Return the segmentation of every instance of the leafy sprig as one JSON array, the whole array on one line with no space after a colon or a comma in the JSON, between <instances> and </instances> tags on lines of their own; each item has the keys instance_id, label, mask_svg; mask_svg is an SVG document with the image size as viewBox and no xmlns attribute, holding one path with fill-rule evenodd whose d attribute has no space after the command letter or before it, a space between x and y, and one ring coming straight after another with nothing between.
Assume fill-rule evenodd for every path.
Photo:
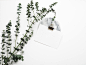
<instances>
[{"instance_id":1,"label":"leafy sprig","mask_svg":"<svg viewBox=\"0 0 86 65\"><path fill-rule=\"evenodd\" d=\"M15 38L16 36L15 42L15 46L16 48L16 44L17 38L20 32L19 33L20 23L20 15L22 7L21 8L21 3L19 3L17 7L18 7L17 11L17 15L18 15L15 27L17 29L13 32L15 32Z\"/></svg>"},{"instance_id":2,"label":"leafy sprig","mask_svg":"<svg viewBox=\"0 0 86 65\"><path fill-rule=\"evenodd\" d=\"M17 42L17 38L20 32L19 33L20 23L20 18L21 10L22 6L21 8L21 3L19 3L17 7L18 7L17 11L17 15L18 15L15 27L17 29L13 32L15 32L15 38L16 36L15 42L15 47L13 47L14 49L12 53L11 50L11 43L12 45L11 40L12 42L11 35L11 28L10 28L12 25L11 20L6 26L6 30L3 30L2 35L2 40L1 45L2 43L2 49L1 47L2 51L1 54L0 59L0 63L3 65L8 65L13 63L14 61L15 63L19 61L17 60L21 60L24 61L24 58L22 54L23 54L25 52L23 51L22 51L25 45L26 44L27 44L29 40L30 40L33 35L33 31L34 33L33 29L33 25L37 22L41 20L50 12L51 12L55 13L54 17L53 18L52 20L53 22L56 17L56 13L55 11L52 7L58 3L56 2L54 3L49 6L51 8L48 9L44 7L40 10L39 9L38 3L37 1L34 5L33 0L31 0L29 4L28 2L27 9L27 14L26 12L28 24L27 27L29 28L24 31L26 31L23 37L21 39L20 37L20 42ZM3 55L6 53L2 50L5 50L6 49L4 48L6 44L7 46L7 56ZM16 53L19 52L21 51L22 55L21 53L21 55ZM9 52L10 56L8 58L8 54ZM33 13L36 11L36 14ZM19 45L16 46L17 43ZM34 6L35 4L35 8Z\"/></svg>"}]
</instances>

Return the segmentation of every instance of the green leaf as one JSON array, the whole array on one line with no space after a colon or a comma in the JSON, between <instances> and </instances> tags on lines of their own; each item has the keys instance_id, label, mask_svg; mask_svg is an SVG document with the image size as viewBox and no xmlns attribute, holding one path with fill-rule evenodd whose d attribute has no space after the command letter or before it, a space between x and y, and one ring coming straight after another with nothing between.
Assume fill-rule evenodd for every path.
<instances>
[{"instance_id":1,"label":"green leaf","mask_svg":"<svg viewBox=\"0 0 86 65\"><path fill-rule=\"evenodd\" d=\"M4 63L7 65L9 64L6 62L10 62L10 59L9 58L5 56L4 59Z\"/></svg>"},{"instance_id":2,"label":"green leaf","mask_svg":"<svg viewBox=\"0 0 86 65\"><path fill-rule=\"evenodd\" d=\"M32 15L28 13L27 18L28 18Z\"/></svg>"},{"instance_id":3,"label":"green leaf","mask_svg":"<svg viewBox=\"0 0 86 65\"><path fill-rule=\"evenodd\" d=\"M7 30L6 31L7 33L11 33L11 31Z\"/></svg>"},{"instance_id":4,"label":"green leaf","mask_svg":"<svg viewBox=\"0 0 86 65\"><path fill-rule=\"evenodd\" d=\"M54 12L55 10L54 9L50 9Z\"/></svg>"},{"instance_id":5,"label":"green leaf","mask_svg":"<svg viewBox=\"0 0 86 65\"><path fill-rule=\"evenodd\" d=\"M23 40L25 39L21 38L22 41L25 41Z\"/></svg>"},{"instance_id":6,"label":"green leaf","mask_svg":"<svg viewBox=\"0 0 86 65\"><path fill-rule=\"evenodd\" d=\"M8 41L13 41L10 39L8 39Z\"/></svg>"},{"instance_id":7,"label":"green leaf","mask_svg":"<svg viewBox=\"0 0 86 65\"><path fill-rule=\"evenodd\" d=\"M32 34L34 33L32 32L31 32Z\"/></svg>"},{"instance_id":8,"label":"green leaf","mask_svg":"<svg viewBox=\"0 0 86 65\"><path fill-rule=\"evenodd\" d=\"M27 35L24 36L27 37Z\"/></svg>"},{"instance_id":9,"label":"green leaf","mask_svg":"<svg viewBox=\"0 0 86 65\"><path fill-rule=\"evenodd\" d=\"M2 34L2 37L5 37L5 34Z\"/></svg>"},{"instance_id":10,"label":"green leaf","mask_svg":"<svg viewBox=\"0 0 86 65\"><path fill-rule=\"evenodd\" d=\"M5 36L5 38L11 38L11 36Z\"/></svg>"},{"instance_id":11,"label":"green leaf","mask_svg":"<svg viewBox=\"0 0 86 65\"><path fill-rule=\"evenodd\" d=\"M11 21L10 19L10 23L9 21L8 26L12 26Z\"/></svg>"},{"instance_id":12,"label":"green leaf","mask_svg":"<svg viewBox=\"0 0 86 65\"><path fill-rule=\"evenodd\" d=\"M7 53L9 50L10 49L7 49Z\"/></svg>"},{"instance_id":13,"label":"green leaf","mask_svg":"<svg viewBox=\"0 0 86 65\"><path fill-rule=\"evenodd\" d=\"M52 5L48 6L51 8L52 8Z\"/></svg>"},{"instance_id":14,"label":"green leaf","mask_svg":"<svg viewBox=\"0 0 86 65\"><path fill-rule=\"evenodd\" d=\"M28 8L30 8L30 4L28 3L27 7L28 5Z\"/></svg>"},{"instance_id":15,"label":"green leaf","mask_svg":"<svg viewBox=\"0 0 86 65\"><path fill-rule=\"evenodd\" d=\"M56 2L55 2L49 6L50 8L58 3Z\"/></svg>"},{"instance_id":16,"label":"green leaf","mask_svg":"<svg viewBox=\"0 0 86 65\"><path fill-rule=\"evenodd\" d=\"M15 27L18 27L16 24Z\"/></svg>"},{"instance_id":17,"label":"green leaf","mask_svg":"<svg viewBox=\"0 0 86 65\"><path fill-rule=\"evenodd\" d=\"M21 5L21 3L18 4Z\"/></svg>"},{"instance_id":18,"label":"green leaf","mask_svg":"<svg viewBox=\"0 0 86 65\"><path fill-rule=\"evenodd\" d=\"M37 20L40 21L40 19Z\"/></svg>"},{"instance_id":19,"label":"green leaf","mask_svg":"<svg viewBox=\"0 0 86 65\"><path fill-rule=\"evenodd\" d=\"M5 52L0 52L3 54L5 54Z\"/></svg>"},{"instance_id":20,"label":"green leaf","mask_svg":"<svg viewBox=\"0 0 86 65\"><path fill-rule=\"evenodd\" d=\"M35 16L32 17L37 18Z\"/></svg>"},{"instance_id":21,"label":"green leaf","mask_svg":"<svg viewBox=\"0 0 86 65\"><path fill-rule=\"evenodd\" d=\"M15 34L16 37L19 35Z\"/></svg>"},{"instance_id":22,"label":"green leaf","mask_svg":"<svg viewBox=\"0 0 86 65\"><path fill-rule=\"evenodd\" d=\"M33 0L31 0L31 6L33 6Z\"/></svg>"},{"instance_id":23,"label":"green leaf","mask_svg":"<svg viewBox=\"0 0 86 65\"><path fill-rule=\"evenodd\" d=\"M38 3L39 2L36 2L35 5L37 12L38 10L38 6L39 8Z\"/></svg>"},{"instance_id":24,"label":"green leaf","mask_svg":"<svg viewBox=\"0 0 86 65\"><path fill-rule=\"evenodd\" d=\"M2 39L3 44L5 41L5 39Z\"/></svg>"},{"instance_id":25,"label":"green leaf","mask_svg":"<svg viewBox=\"0 0 86 65\"><path fill-rule=\"evenodd\" d=\"M44 18L46 15L43 15Z\"/></svg>"},{"instance_id":26,"label":"green leaf","mask_svg":"<svg viewBox=\"0 0 86 65\"><path fill-rule=\"evenodd\" d=\"M26 30L26 32L29 32L29 30Z\"/></svg>"},{"instance_id":27,"label":"green leaf","mask_svg":"<svg viewBox=\"0 0 86 65\"><path fill-rule=\"evenodd\" d=\"M11 30L9 27L8 30Z\"/></svg>"},{"instance_id":28,"label":"green leaf","mask_svg":"<svg viewBox=\"0 0 86 65\"><path fill-rule=\"evenodd\" d=\"M21 49L17 48L14 47L15 50L19 51Z\"/></svg>"},{"instance_id":29,"label":"green leaf","mask_svg":"<svg viewBox=\"0 0 86 65\"><path fill-rule=\"evenodd\" d=\"M9 25L6 25L7 28L10 28Z\"/></svg>"},{"instance_id":30,"label":"green leaf","mask_svg":"<svg viewBox=\"0 0 86 65\"><path fill-rule=\"evenodd\" d=\"M26 38L26 41L28 41L28 38Z\"/></svg>"},{"instance_id":31,"label":"green leaf","mask_svg":"<svg viewBox=\"0 0 86 65\"><path fill-rule=\"evenodd\" d=\"M52 18L52 21L54 21L54 18Z\"/></svg>"},{"instance_id":32,"label":"green leaf","mask_svg":"<svg viewBox=\"0 0 86 65\"><path fill-rule=\"evenodd\" d=\"M37 3L36 1L35 6L38 6L38 2Z\"/></svg>"},{"instance_id":33,"label":"green leaf","mask_svg":"<svg viewBox=\"0 0 86 65\"><path fill-rule=\"evenodd\" d=\"M17 23L18 26L20 26L20 23Z\"/></svg>"},{"instance_id":34,"label":"green leaf","mask_svg":"<svg viewBox=\"0 0 86 65\"><path fill-rule=\"evenodd\" d=\"M21 46L24 46L24 43L20 43Z\"/></svg>"},{"instance_id":35,"label":"green leaf","mask_svg":"<svg viewBox=\"0 0 86 65\"><path fill-rule=\"evenodd\" d=\"M21 46L21 49L23 49L23 46Z\"/></svg>"},{"instance_id":36,"label":"green leaf","mask_svg":"<svg viewBox=\"0 0 86 65\"><path fill-rule=\"evenodd\" d=\"M3 55L1 55L2 59L4 59Z\"/></svg>"},{"instance_id":37,"label":"green leaf","mask_svg":"<svg viewBox=\"0 0 86 65\"><path fill-rule=\"evenodd\" d=\"M32 7L32 10L34 10L34 7Z\"/></svg>"},{"instance_id":38,"label":"green leaf","mask_svg":"<svg viewBox=\"0 0 86 65\"><path fill-rule=\"evenodd\" d=\"M40 17L43 18L43 16Z\"/></svg>"},{"instance_id":39,"label":"green leaf","mask_svg":"<svg viewBox=\"0 0 86 65\"><path fill-rule=\"evenodd\" d=\"M18 22L17 20L16 22Z\"/></svg>"},{"instance_id":40,"label":"green leaf","mask_svg":"<svg viewBox=\"0 0 86 65\"><path fill-rule=\"evenodd\" d=\"M9 48L11 47L6 47Z\"/></svg>"},{"instance_id":41,"label":"green leaf","mask_svg":"<svg viewBox=\"0 0 86 65\"><path fill-rule=\"evenodd\" d=\"M2 48L2 50L5 50L5 48Z\"/></svg>"},{"instance_id":42,"label":"green leaf","mask_svg":"<svg viewBox=\"0 0 86 65\"><path fill-rule=\"evenodd\" d=\"M21 60L24 61L24 59Z\"/></svg>"},{"instance_id":43,"label":"green leaf","mask_svg":"<svg viewBox=\"0 0 86 65\"><path fill-rule=\"evenodd\" d=\"M20 9L23 7L19 6L17 7Z\"/></svg>"},{"instance_id":44,"label":"green leaf","mask_svg":"<svg viewBox=\"0 0 86 65\"><path fill-rule=\"evenodd\" d=\"M17 32L19 29L20 28L16 28Z\"/></svg>"},{"instance_id":45,"label":"green leaf","mask_svg":"<svg viewBox=\"0 0 86 65\"><path fill-rule=\"evenodd\" d=\"M6 43L9 45L11 45L11 43Z\"/></svg>"},{"instance_id":46,"label":"green leaf","mask_svg":"<svg viewBox=\"0 0 86 65\"><path fill-rule=\"evenodd\" d=\"M4 47L6 45L4 44L1 46Z\"/></svg>"},{"instance_id":47,"label":"green leaf","mask_svg":"<svg viewBox=\"0 0 86 65\"><path fill-rule=\"evenodd\" d=\"M35 22L32 22L33 25Z\"/></svg>"},{"instance_id":48,"label":"green leaf","mask_svg":"<svg viewBox=\"0 0 86 65\"><path fill-rule=\"evenodd\" d=\"M27 44L27 41L25 39L24 43Z\"/></svg>"},{"instance_id":49,"label":"green leaf","mask_svg":"<svg viewBox=\"0 0 86 65\"><path fill-rule=\"evenodd\" d=\"M28 36L31 37L31 35Z\"/></svg>"},{"instance_id":50,"label":"green leaf","mask_svg":"<svg viewBox=\"0 0 86 65\"><path fill-rule=\"evenodd\" d=\"M22 11L19 9L17 9L17 11Z\"/></svg>"},{"instance_id":51,"label":"green leaf","mask_svg":"<svg viewBox=\"0 0 86 65\"><path fill-rule=\"evenodd\" d=\"M28 14L29 13L25 14L28 15Z\"/></svg>"},{"instance_id":52,"label":"green leaf","mask_svg":"<svg viewBox=\"0 0 86 65\"><path fill-rule=\"evenodd\" d=\"M40 13L36 13L40 16L41 14Z\"/></svg>"},{"instance_id":53,"label":"green leaf","mask_svg":"<svg viewBox=\"0 0 86 65\"><path fill-rule=\"evenodd\" d=\"M16 13L20 15L21 12L18 12Z\"/></svg>"},{"instance_id":54,"label":"green leaf","mask_svg":"<svg viewBox=\"0 0 86 65\"><path fill-rule=\"evenodd\" d=\"M10 51L9 54L13 55L12 51L11 53Z\"/></svg>"},{"instance_id":55,"label":"green leaf","mask_svg":"<svg viewBox=\"0 0 86 65\"><path fill-rule=\"evenodd\" d=\"M29 28L32 28L32 26L29 26Z\"/></svg>"},{"instance_id":56,"label":"green leaf","mask_svg":"<svg viewBox=\"0 0 86 65\"><path fill-rule=\"evenodd\" d=\"M57 4L59 2L56 2L52 4L53 6Z\"/></svg>"}]
</instances>

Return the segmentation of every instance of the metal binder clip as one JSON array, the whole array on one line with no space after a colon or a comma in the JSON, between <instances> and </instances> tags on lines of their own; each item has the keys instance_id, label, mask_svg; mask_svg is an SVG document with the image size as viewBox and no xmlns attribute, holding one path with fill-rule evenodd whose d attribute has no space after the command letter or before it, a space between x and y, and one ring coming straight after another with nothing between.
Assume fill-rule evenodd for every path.
<instances>
[{"instance_id":1,"label":"metal binder clip","mask_svg":"<svg viewBox=\"0 0 86 65\"><path fill-rule=\"evenodd\" d=\"M54 28L52 23L52 21L50 26L48 26L49 31L50 30L53 30Z\"/></svg>"}]
</instances>

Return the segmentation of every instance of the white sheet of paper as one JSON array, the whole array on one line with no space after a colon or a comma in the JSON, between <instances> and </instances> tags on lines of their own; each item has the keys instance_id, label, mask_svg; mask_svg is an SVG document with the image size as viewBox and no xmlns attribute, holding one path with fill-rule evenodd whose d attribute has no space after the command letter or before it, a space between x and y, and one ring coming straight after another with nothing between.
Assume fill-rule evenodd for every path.
<instances>
[{"instance_id":1,"label":"white sheet of paper","mask_svg":"<svg viewBox=\"0 0 86 65\"><path fill-rule=\"evenodd\" d=\"M41 24L40 23L39 29L38 29L36 34L34 40L35 41L39 43L41 43L48 46L55 48L58 48L59 44L61 40L62 36L61 32L56 30L49 30L48 27Z\"/></svg>"}]
</instances>

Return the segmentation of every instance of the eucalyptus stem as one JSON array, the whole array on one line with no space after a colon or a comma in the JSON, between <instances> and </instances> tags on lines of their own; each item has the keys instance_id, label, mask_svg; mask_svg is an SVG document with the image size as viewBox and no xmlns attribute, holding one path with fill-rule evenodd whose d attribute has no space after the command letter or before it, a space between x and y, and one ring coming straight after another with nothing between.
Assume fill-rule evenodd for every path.
<instances>
[{"instance_id":1,"label":"eucalyptus stem","mask_svg":"<svg viewBox=\"0 0 86 65\"><path fill-rule=\"evenodd\" d=\"M10 53L11 51L11 44L10 46Z\"/></svg>"},{"instance_id":2,"label":"eucalyptus stem","mask_svg":"<svg viewBox=\"0 0 86 65\"><path fill-rule=\"evenodd\" d=\"M15 42L15 46L16 48L16 44L17 38L16 36Z\"/></svg>"},{"instance_id":3,"label":"eucalyptus stem","mask_svg":"<svg viewBox=\"0 0 86 65\"><path fill-rule=\"evenodd\" d=\"M2 59L2 65L3 65L3 58ZM1 56L3 57L3 55ZM3 53L3 50L2 51Z\"/></svg>"},{"instance_id":4,"label":"eucalyptus stem","mask_svg":"<svg viewBox=\"0 0 86 65\"><path fill-rule=\"evenodd\" d=\"M29 24L29 17L28 19L28 26Z\"/></svg>"}]
</instances>

